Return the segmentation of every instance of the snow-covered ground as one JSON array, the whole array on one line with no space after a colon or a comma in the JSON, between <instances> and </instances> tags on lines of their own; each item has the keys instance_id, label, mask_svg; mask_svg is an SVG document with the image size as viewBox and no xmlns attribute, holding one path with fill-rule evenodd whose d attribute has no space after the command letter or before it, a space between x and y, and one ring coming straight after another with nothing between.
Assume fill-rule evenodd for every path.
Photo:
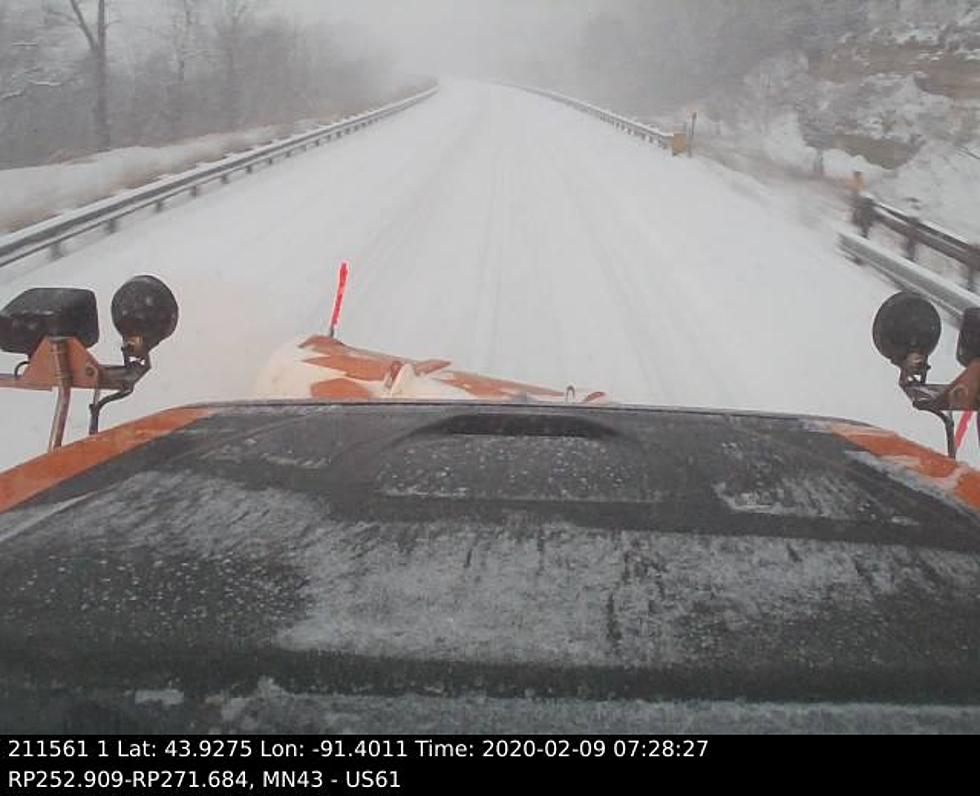
<instances>
[{"instance_id":1,"label":"snow-covered ground","mask_svg":"<svg viewBox=\"0 0 980 796\"><path fill-rule=\"evenodd\" d=\"M0 302L28 287L42 285L88 286L96 290L104 318L97 355L114 360L117 338L107 314L112 293L130 275L155 272L172 286L181 304L181 325L155 354L155 368L131 398L105 410L107 426L182 402L249 397L265 360L288 339L325 329L340 260L352 262L352 277L340 337L354 345L417 357L449 358L462 368L560 388L569 383L600 389L625 402L824 414L870 421L939 448L939 422L913 412L895 385L897 374L871 347L870 324L878 305L895 290L869 270L851 264L835 250L832 219L823 205L780 192L710 161L673 157L574 110L512 88L462 83L448 85L434 98L376 126L148 218L139 219L53 263L42 258L0 270ZM43 450L54 397L9 391L0 396L3 418L0 465L11 465ZM953 375L955 332L946 328L934 374ZM70 420L73 437L85 430L86 402L79 394ZM17 358L3 355L0 368L13 368Z\"/></svg>"},{"instance_id":2,"label":"snow-covered ground","mask_svg":"<svg viewBox=\"0 0 980 796\"><path fill-rule=\"evenodd\" d=\"M938 223L969 240L980 240L980 189L980 145L963 146L934 139L925 144L906 164L894 169L886 169L869 162L863 157L849 154L839 149L828 149L822 154L825 178L840 185L847 184L855 171L862 172L869 191L883 201L911 211L918 211L923 219ZM779 113L763 128L735 128L709 117L703 118L698 150L722 163L754 174L789 177L809 177L819 152L805 142L797 117L792 113Z\"/></svg>"},{"instance_id":3,"label":"snow-covered ground","mask_svg":"<svg viewBox=\"0 0 980 796\"><path fill-rule=\"evenodd\" d=\"M160 147L128 147L56 164L0 170L0 233L11 231L67 210L107 197L124 190L141 186L161 176L178 173L199 164L218 160L228 154L244 150L310 127L315 122L301 122L294 125L256 128L233 133L207 135Z\"/></svg>"}]
</instances>

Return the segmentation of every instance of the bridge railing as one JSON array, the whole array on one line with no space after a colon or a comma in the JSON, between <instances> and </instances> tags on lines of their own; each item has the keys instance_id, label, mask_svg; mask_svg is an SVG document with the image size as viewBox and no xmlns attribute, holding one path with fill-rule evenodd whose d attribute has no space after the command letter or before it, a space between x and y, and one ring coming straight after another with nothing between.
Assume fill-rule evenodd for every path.
<instances>
[{"instance_id":1,"label":"bridge railing","mask_svg":"<svg viewBox=\"0 0 980 796\"><path fill-rule=\"evenodd\" d=\"M929 249L955 261L963 267L967 289L977 294L980 284L980 246L936 224L924 220L913 214L879 201L866 193L858 192L853 195L851 220L863 238L869 238L875 225L879 225L896 233L903 239L902 254L907 261L918 262L921 248Z\"/></svg>"},{"instance_id":2,"label":"bridge railing","mask_svg":"<svg viewBox=\"0 0 980 796\"><path fill-rule=\"evenodd\" d=\"M614 126L618 129L670 150L675 155L689 152L690 144L688 132L668 132L626 117L608 110L560 93L543 89L523 86L514 87L566 104Z\"/></svg>"},{"instance_id":3,"label":"bridge railing","mask_svg":"<svg viewBox=\"0 0 980 796\"><path fill-rule=\"evenodd\" d=\"M185 193L196 196L204 185L217 181L227 183L232 175L239 172L251 173L258 165L272 165L277 159L286 158L339 137L347 135L399 112L430 97L438 91L438 86L403 99L239 154L229 156L216 163L203 165L173 176L156 180L141 188L91 203L22 229L0 238L0 268L41 251L50 250L53 256L60 256L65 241L100 228L110 233L116 230L121 218L150 207L162 210L167 200Z\"/></svg>"}]
</instances>

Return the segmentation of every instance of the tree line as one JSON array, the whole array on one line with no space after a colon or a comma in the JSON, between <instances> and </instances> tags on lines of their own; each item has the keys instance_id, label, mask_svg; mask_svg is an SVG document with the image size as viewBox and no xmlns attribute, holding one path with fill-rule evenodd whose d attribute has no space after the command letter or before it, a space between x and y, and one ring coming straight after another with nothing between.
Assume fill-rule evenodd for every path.
<instances>
[{"instance_id":1,"label":"tree line","mask_svg":"<svg viewBox=\"0 0 980 796\"><path fill-rule=\"evenodd\" d=\"M384 57L347 52L335 32L326 26L303 26L283 16L269 14L260 0L159 0L139 12L117 0L0 0L0 167L32 165L122 146L171 142L191 136L321 116L378 100L389 86Z\"/></svg>"}]
</instances>

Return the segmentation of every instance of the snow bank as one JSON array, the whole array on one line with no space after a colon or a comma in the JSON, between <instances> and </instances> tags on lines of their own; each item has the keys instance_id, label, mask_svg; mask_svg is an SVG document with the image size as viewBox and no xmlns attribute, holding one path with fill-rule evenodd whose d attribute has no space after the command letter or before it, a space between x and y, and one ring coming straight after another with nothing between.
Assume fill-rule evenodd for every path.
<instances>
[{"instance_id":1,"label":"snow bank","mask_svg":"<svg viewBox=\"0 0 980 796\"><path fill-rule=\"evenodd\" d=\"M816 177L821 158L823 176L840 185L856 171L862 172L868 189L890 203L912 210L968 239L980 239L980 100L965 94L954 99L930 89L926 73L902 71L876 71L874 65L853 62L854 79L843 82L819 78L799 53L788 52L761 62L745 79L738 91L706 99L699 111L699 151L728 165L758 176ZM925 46L932 41L932 29L910 27L900 31L879 29L867 38L881 46ZM895 57L896 70L905 62Z\"/></svg>"},{"instance_id":2,"label":"snow bank","mask_svg":"<svg viewBox=\"0 0 980 796\"><path fill-rule=\"evenodd\" d=\"M874 190L887 202L906 207L919 207L922 217L937 222L970 240L980 241L980 146L972 156L967 149L937 142L928 144L905 166L898 170L887 173L873 183Z\"/></svg>"},{"instance_id":3,"label":"snow bank","mask_svg":"<svg viewBox=\"0 0 980 796\"><path fill-rule=\"evenodd\" d=\"M0 233L10 232L72 208L105 198L123 190L143 185L161 176L180 172L203 163L217 160L232 152L242 151L312 126L314 122L303 122L289 127L263 127L234 133L209 135L162 147L134 147L122 148L64 163L22 168L0 170Z\"/></svg>"}]
</instances>

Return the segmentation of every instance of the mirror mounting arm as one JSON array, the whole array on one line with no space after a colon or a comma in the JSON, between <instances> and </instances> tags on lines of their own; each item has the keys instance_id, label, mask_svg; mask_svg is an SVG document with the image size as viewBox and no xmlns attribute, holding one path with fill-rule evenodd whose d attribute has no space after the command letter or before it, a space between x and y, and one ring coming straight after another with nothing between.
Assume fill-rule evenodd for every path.
<instances>
[{"instance_id":1,"label":"mirror mounting arm","mask_svg":"<svg viewBox=\"0 0 980 796\"><path fill-rule=\"evenodd\" d=\"M128 355L124 348L123 365L109 366L99 363L76 337L46 337L31 356L26 368L11 374L0 374L0 388L26 389L46 391L54 389L58 390L58 401L49 439L49 450L60 447L63 441L71 390L76 389L92 389L97 395L90 407L89 434L98 433L99 413L106 404L122 399L132 394L136 385L150 370L150 362L148 353L141 359ZM113 394L101 399L97 397L101 390L114 390Z\"/></svg>"},{"instance_id":2,"label":"mirror mounting arm","mask_svg":"<svg viewBox=\"0 0 980 796\"><path fill-rule=\"evenodd\" d=\"M899 384L915 409L928 412L936 416L943 422L946 438L948 455L952 458L956 458L955 428L952 416L952 411L980 411L980 357L971 362L957 379L948 385L936 384L927 384L924 380L928 364L923 371L903 366Z\"/></svg>"}]
</instances>

